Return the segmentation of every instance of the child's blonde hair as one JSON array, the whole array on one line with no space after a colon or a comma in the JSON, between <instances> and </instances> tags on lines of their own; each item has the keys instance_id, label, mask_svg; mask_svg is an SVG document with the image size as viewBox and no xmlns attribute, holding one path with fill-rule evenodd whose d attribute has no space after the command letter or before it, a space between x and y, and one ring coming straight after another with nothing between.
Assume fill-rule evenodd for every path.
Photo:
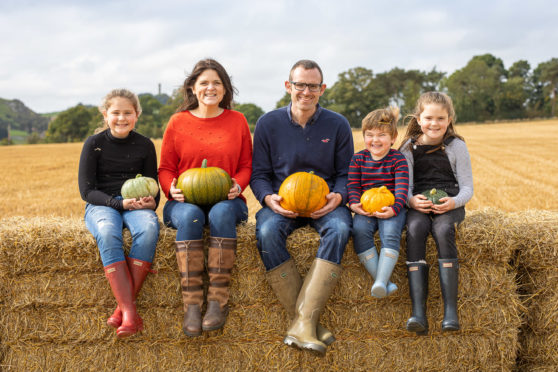
<instances>
[{"instance_id":1,"label":"child's blonde hair","mask_svg":"<svg viewBox=\"0 0 558 372\"><path fill-rule=\"evenodd\" d=\"M449 124L442 140L444 140L450 137L456 137L462 140L464 138L456 133L454 126L456 119L455 111L451 97L444 93L432 91L424 93L420 96L415 107L414 112L406 117L407 123L407 131L401 143L400 150L409 138L416 138L422 134L421 128L418 122L420 115L423 111L426 105L431 104L439 104L447 111L449 119Z\"/></svg>"},{"instance_id":2,"label":"child's blonde hair","mask_svg":"<svg viewBox=\"0 0 558 372\"><path fill-rule=\"evenodd\" d=\"M108 111L112 103L111 101L115 98L119 98L117 97L128 99L134 108L138 117L139 117L142 111L141 105L138 96L134 93L129 90L121 88L122 89L114 89L109 92L103 99L101 103L98 108L101 113L102 114ZM103 121L102 126L96 129L94 133L98 133L108 128L107 122Z\"/></svg>"},{"instance_id":3,"label":"child's blonde hair","mask_svg":"<svg viewBox=\"0 0 558 372\"><path fill-rule=\"evenodd\" d=\"M399 108L391 106L386 108L381 109L377 109L367 114L365 118L362 121L362 130L363 136L367 130L378 129L383 130L391 135L392 139L396 137L398 132L397 127L397 123L399 119Z\"/></svg>"}]
</instances>

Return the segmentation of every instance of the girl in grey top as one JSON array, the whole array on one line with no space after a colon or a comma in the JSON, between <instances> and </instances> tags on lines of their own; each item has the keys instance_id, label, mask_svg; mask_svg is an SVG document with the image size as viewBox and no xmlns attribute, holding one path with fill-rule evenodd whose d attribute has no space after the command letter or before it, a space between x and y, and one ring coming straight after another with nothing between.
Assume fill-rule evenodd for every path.
<instances>
[{"instance_id":1,"label":"girl in grey top","mask_svg":"<svg viewBox=\"0 0 558 372\"><path fill-rule=\"evenodd\" d=\"M463 138L456 133L454 128L455 114L451 98L445 94L437 92L426 92L419 98L415 111L411 117L400 151L405 155L409 165L409 185L406 245L409 286L412 303L412 315L407 322L407 330L423 335L428 333L428 324L426 316L426 299L428 290L428 266L425 260L426 252L426 241L430 232L433 236L437 246L440 282L444 303L444 317L442 324L442 331L456 331L460 329L457 312L458 268L457 247L455 241L455 226L465 218L464 206L473 196L473 183L470 157ZM438 200L434 200L428 193L433 189L445 192Z\"/></svg>"}]
</instances>

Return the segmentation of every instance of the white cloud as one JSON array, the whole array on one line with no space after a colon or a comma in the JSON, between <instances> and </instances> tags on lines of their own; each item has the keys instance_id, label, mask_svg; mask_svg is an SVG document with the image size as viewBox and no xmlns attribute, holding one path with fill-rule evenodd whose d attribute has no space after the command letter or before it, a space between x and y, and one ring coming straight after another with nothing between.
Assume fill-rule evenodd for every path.
<instances>
[{"instance_id":1,"label":"white cloud","mask_svg":"<svg viewBox=\"0 0 558 372\"><path fill-rule=\"evenodd\" d=\"M158 82L167 94L180 85L197 60L213 56L226 67L239 91L236 101L256 103L265 110L271 110L284 93L283 83L292 64L301 57L315 59L322 66L326 83L332 85L340 72L359 66L371 69L376 73L394 68L429 70L433 68L449 73L464 66L474 55L488 53L503 59L507 67L519 59L527 59L532 66L556 56L554 46L558 44L558 32L555 26L558 9L543 1L499 1L489 2L477 0L459 2L403 0L393 4L362 0L261 1L241 0L232 2L216 0L102 1L8 1L0 3L0 29L3 52L0 56L0 98L19 98L36 112L47 112L65 109L80 102L95 104L112 88L124 86L137 92L156 92Z\"/></svg>"}]
</instances>

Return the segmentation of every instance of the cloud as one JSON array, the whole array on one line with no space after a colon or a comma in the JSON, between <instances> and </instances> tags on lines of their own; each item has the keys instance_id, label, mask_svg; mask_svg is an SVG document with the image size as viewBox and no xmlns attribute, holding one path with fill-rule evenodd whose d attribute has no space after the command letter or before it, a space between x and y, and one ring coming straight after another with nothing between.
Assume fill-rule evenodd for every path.
<instances>
[{"instance_id":1,"label":"cloud","mask_svg":"<svg viewBox=\"0 0 558 372\"><path fill-rule=\"evenodd\" d=\"M453 2L404 0L394 3L360 0L339 2L334 0L310 1L264 1L240 0L232 2L214 0L198 1L77 1L8 1L0 3L0 30L4 52L0 57L0 96L7 99L18 98L39 113L62 110L81 102L96 104L107 91L116 87L127 87L137 92L156 92L159 82L168 95L181 84L197 60L213 56L225 66L239 92L236 101L256 103L265 110L271 110L284 93L283 83L293 63L302 58L315 59L322 66L326 83L331 86L339 73L360 65L378 73L394 68L429 70L434 67L449 74L465 65L474 55L489 53L503 59L507 67L519 59L528 59L532 67L555 56L553 46L558 44L558 31L555 26L558 10L543 1L483 1Z\"/></svg>"}]
</instances>

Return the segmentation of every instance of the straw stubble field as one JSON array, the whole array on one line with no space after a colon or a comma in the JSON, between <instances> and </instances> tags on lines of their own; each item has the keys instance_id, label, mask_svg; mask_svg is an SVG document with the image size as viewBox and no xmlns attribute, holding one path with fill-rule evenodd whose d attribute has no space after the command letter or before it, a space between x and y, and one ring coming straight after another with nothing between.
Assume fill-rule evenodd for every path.
<instances>
[{"instance_id":1,"label":"straw stubble field","mask_svg":"<svg viewBox=\"0 0 558 372\"><path fill-rule=\"evenodd\" d=\"M158 274L149 276L137 304L147 326L142 334L127 340L116 340L113 331L103 323L114 306L94 241L81 222L84 204L78 195L76 177L81 144L41 145L0 148L0 165L4 175L0 188L4 196L0 201L0 369L11 370L327 370L422 370L550 371L558 369L558 310L556 306L558 279L555 263L558 258L558 167L554 161L558 121L458 126L458 130L466 139L472 158L476 195L468 206L468 217L457 233L461 267L459 303L462 331L452 334L441 333L442 304L434 245L429 239L430 287L428 315L431 328L428 337L418 337L403 330L410 310L406 277L404 238L401 255L392 279L401 289L381 302L368 296L372 281L360 265L350 242L343 260L344 271L321 319L338 337L323 359L286 347L281 341L289 320L266 283L263 268L255 248L253 217L259 206L247 189L251 221L238 228L239 246L231 291L231 312L225 328L194 339L185 338L180 329L182 306L173 245L174 229L162 228L155 263ZM312 261L318 239L317 233L307 228L296 231L287 242L303 276ZM355 152L363 148L361 134L355 131ZM157 213L162 212L164 196Z\"/></svg>"},{"instance_id":2,"label":"straw stubble field","mask_svg":"<svg viewBox=\"0 0 558 372\"><path fill-rule=\"evenodd\" d=\"M471 155L474 179L475 195L466 208L472 210L493 207L509 212L533 209L558 210L558 163L556 159L558 144L558 120L478 125L463 125L457 127L458 132L464 136ZM77 185L77 175L82 143L59 144L0 147L0 168L2 172L2 181L0 185L0 216L47 216L82 217L85 205L80 197ZM248 200L249 214L251 219L260 207L249 189L244 192ZM354 131L355 152L365 148L360 131ZM163 196L157 211L160 217L165 200ZM155 140L156 148L159 154L161 140ZM404 129L400 129L400 137L404 136Z\"/></svg>"}]
</instances>

